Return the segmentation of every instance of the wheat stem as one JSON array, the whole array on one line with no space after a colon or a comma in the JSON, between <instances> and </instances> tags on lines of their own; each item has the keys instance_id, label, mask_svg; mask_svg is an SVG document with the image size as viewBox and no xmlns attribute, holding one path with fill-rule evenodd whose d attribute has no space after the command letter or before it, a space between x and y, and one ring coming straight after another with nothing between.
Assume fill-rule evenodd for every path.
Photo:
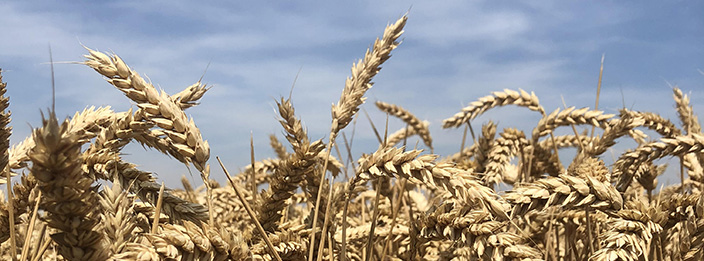
<instances>
[{"instance_id":1,"label":"wheat stem","mask_svg":"<svg viewBox=\"0 0 704 261\"><path fill-rule=\"evenodd\" d=\"M230 175L228 170L227 170L222 162L219 157L216 157L228 180L231 186L242 203L251 219L252 219L258 231L262 236L268 247L272 256L278 261L282 261L282 260L263 228L257 219L255 214L247 202L244 196L240 191Z\"/></svg>"}]
</instances>

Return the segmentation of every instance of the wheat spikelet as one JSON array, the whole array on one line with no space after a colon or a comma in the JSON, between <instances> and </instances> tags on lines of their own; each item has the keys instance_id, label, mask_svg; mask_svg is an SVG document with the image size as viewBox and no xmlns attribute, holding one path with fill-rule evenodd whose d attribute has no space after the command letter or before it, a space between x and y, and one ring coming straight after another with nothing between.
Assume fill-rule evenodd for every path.
<instances>
[{"instance_id":1,"label":"wheat spikelet","mask_svg":"<svg viewBox=\"0 0 704 261\"><path fill-rule=\"evenodd\" d=\"M69 122L65 121L60 126L52 110L48 119L43 119L43 127L35 130L33 134L36 144L29 155L32 162L31 172L38 181L38 186L44 195L41 208L47 212L46 221L50 227L56 229L57 233L52 234L52 238L58 245L58 252L65 258L73 260L103 260L107 258L108 252L104 243L103 234L95 230L100 218L98 211L92 206L97 205L97 195L91 185L93 181L84 175L81 166L79 135L72 135L69 131Z\"/></svg>"},{"instance_id":2,"label":"wheat spikelet","mask_svg":"<svg viewBox=\"0 0 704 261\"><path fill-rule=\"evenodd\" d=\"M470 105L462 109L462 111L454 115L453 117L443 120L443 128L456 128L480 115L489 109L496 107L508 105L515 105L528 108L528 109L539 112L544 116L545 112L543 108L539 103L538 97L532 92L530 94L522 90L517 91L506 89L502 92L493 92L492 95L486 96L481 98L477 101L470 103Z\"/></svg>"},{"instance_id":3,"label":"wheat spikelet","mask_svg":"<svg viewBox=\"0 0 704 261\"><path fill-rule=\"evenodd\" d=\"M182 91L171 96L172 101L173 101L182 109L186 109L195 106L199 104L198 100L200 100L203 96L210 88L203 84L199 81L189 86Z\"/></svg>"}]
</instances>

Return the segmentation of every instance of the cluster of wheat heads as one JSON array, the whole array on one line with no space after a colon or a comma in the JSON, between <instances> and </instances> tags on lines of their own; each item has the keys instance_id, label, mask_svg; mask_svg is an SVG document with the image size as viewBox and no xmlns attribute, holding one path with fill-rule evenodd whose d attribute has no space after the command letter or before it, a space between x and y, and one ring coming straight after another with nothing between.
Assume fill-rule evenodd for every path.
<instances>
[{"instance_id":1,"label":"cluster of wheat heads","mask_svg":"<svg viewBox=\"0 0 704 261\"><path fill-rule=\"evenodd\" d=\"M340 149L336 137L351 122L381 65L398 45L406 20L405 16L389 25L361 60L354 64L338 103L334 104L328 141L310 139L289 98L276 101L286 143L271 135L271 146L277 158L254 161L240 173L231 176L222 164L229 182L222 185L210 178L209 145L185 110L196 105L209 88L198 82L173 95L156 89L116 55L89 50L84 62L138 105L136 109L116 113L108 107L88 108L61 122L52 110L43 115L42 125L21 143L9 147L9 99L4 96L6 85L0 77L0 158L7 195L0 205L0 253L5 260L433 260L696 260L704 259L704 198L700 189L704 180L704 134L687 96L674 87L674 98L681 127L654 113L622 109L617 117L597 110L568 108L547 113L532 92L505 90L480 98L443 123L443 128L470 127L470 121L490 109L506 105L526 107L543 115L530 134L510 127L497 134L497 124L485 123L473 143L454 155L443 157L404 146L408 137L416 134L428 149L433 149L429 125L402 107L380 101L375 104L382 111L403 121L406 127L379 138L379 148L353 162L350 148ZM164 188L152 175L121 158L121 149L135 141L197 168L204 183L196 189L183 177L183 189ZM653 160L670 156L680 158L682 172L681 183L656 190L657 178L665 169ZM622 136L633 138L640 145L622 154L609 169L599 157ZM596 134L554 135L555 128L586 124L602 130ZM560 148L577 147L577 154L566 169L560 162ZM649 141L641 129L649 129L661 136ZM512 187L506 191L496 191L498 183Z\"/></svg>"}]
</instances>

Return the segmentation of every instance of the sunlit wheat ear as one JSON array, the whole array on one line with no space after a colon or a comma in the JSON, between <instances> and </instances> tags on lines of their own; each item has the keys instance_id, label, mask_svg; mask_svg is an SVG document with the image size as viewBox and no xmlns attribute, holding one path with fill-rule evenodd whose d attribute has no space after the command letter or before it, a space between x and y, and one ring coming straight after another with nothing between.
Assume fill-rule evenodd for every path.
<instances>
[{"instance_id":1,"label":"sunlit wheat ear","mask_svg":"<svg viewBox=\"0 0 704 261\"><path fill-rule=\"evenodd\" d=\"M404 16L392 24L387 26L381 39L376 40L371 50L367 50L365 57L352 66L352 75L347 80L341 96L339 102L332 107L333 126L330 132L337 133L351 122L353 116L359 110L359 106L365 101L364 93L372 87L371 79L379 72L383 63L391 57L391 51L397 48L400 43L398 40L402 33L408 17Z\"/></svg>"},{"instance_id":2,"label":"sunlit wheat ear","mask_svg":"<svg viewBox=\"0 0 704 261\"><path fill-rule=\"evenodd\" d=\"M528 141L522 131L510 128L504 130L500 135L500 137L495 140L493 145L487 154L485 162L485 172L482 178L485 185L491 187L503 181L504 172L511 159L520 153L528 145Z\"/></svg>"},{"instance_id":3,"label":"sunlit wheat ear","mask_svg":"<svg viewBox=\"0 0 704 261\"><path fill-rule=\"evenodd\" d=\"M57 243L57 250L64 258L72 260L105 260L109 253L101 231L97 231L97 226L101 221L98 207L98 197L95 190L92 186L93 180L86 176L81 167L82 162L80 144L77 140L79 136L68 132L69 122L65 121L60 125L55 115L51 110L48 119L43 119L43 126L33 131L33 136L36 144L29 155L32 162L31 173L37 179L39 188L44 194L40 207L47 213L44 218L48 225L58 231L52 235L53 241Z\"/></svg>"},{"instance_id":4,"label":"sunlit wheat ear","mask_svg":"<svg viewBox=\"0 0 704 261\"><path fill-rule=\"evenodd\" d=\"M679 88L675 87L673 89L674 94L673 94L676 105L676 110L682 124L684 133L701 133L701 127L699 123L698 118L690 104L690 100L689 96L684 94Z\"/></svg>"},{"instance_id":5,"label":"sunlit wheat ear","mask_svg":"<svg viewBox=\"0 0 704 261\"><path fill-rule=\"evenodd\" d=\"M603 134L596 142L592 143L585 147L586 153L593 156L598 156L605 152L609 148L616 144L616 139L633 133L636 127L642 127L645 123L645 119L638 117L633 117L626 115L623 117L612 121L604 130ZM643 137L636 136L636 140L640 143Z\"/></svg>"},{"instance_id":6,"label":"sunlit wheat ear","mask_svg":"<svg viewBox=\"0 0 704 261\"><path fill-rule=\"evenodd\" d=\"M538 97L533 93L528 93L522 90L517 91L506 89L501 92L493 92L492 95L486 96L481 98L477 101L470 103L470 105L462 109L462 111L454 115L453 117L443 120L443 128L456 128L480 115L491 108L508 105L515 105L527 108L545 115L545 109L540 105Z\"/></svg>"},{"instance_id":7,"label":"sunlit wheat ear","mask_svg":"<svg viewBox=\"0 0 704 261\"><path fill-rule=\"evenodd\" d=\"M337 104L333 104L331 109L332 115L332 120L325 162L319 176L314 180L325 181L325 170L328 164L328 158L337 135L343 129L352 121L353 117L358 111L360 106L365 100L364 95L372 86L371 80L380 70L383 63L391 57L391 51L398 47L400 43L398 40L402 34L408 17L404 15L394 23L387 26L381 39L377 38L371 50L368 49L363 59L352 65L352 70L351 77L347 78L343 91ZM320 211L322 192L326 186L322 184L318 186L318 190L314 207L312 224L314 231L317 227L319 214L323 211L324 217L323 225L328 223L328 214L331 203L332 193L328 193L326 208ZM309 241L310 244L309 249L308 261L312 261L316 242L315 237L316 233L311 233ZM323 236L319 245L323 247L327 237ZM322 250L318 254L318 259L322 258ZM323 231L328 228L324 225Z\"/></svg>"},{"instance_id":8,"label":"sunlit wheat ear","mask_svg":"<svg viewBox=\"0 0 704 261\"><path fill-rule=\"evenodd\" d=\"M615 115L611 114L605 114L601 111L595 111L588 108L575 109L574 106L563 110L557 109L548 115L544 116L538 123L532 132L532 143L536 144L539 138L549 134L558 127L576 124L587 124L604 129L608 128L610 123L609 120Z\"/></svg>"},{"instance_id":9,"label":"sunlit wheat ear","mask_svg":"<svg viewBox=\"0 0 704 261\"><path fill-rule=\"evenodd\" d=\"M407 110L400 106L383 102L378 100L375 104L378 108L384 112L388 113L401 119L415 131L423 140L426 145L432 150L432 138L428 129L428 125L421 121L414 115ZM388 140L387 138L387 143L389 143Z\"/></svg>"},{"instance_id":10,"label":"sunlit wheat ear","mask_svg":"<svg viewBox=\"0 0 704 261\"><path fill-rule=\"evenodd\" d=\"M279 113L282 118L280 122L286 133L286 137L293 148L294 152L285 156L285 158L279 161L271 176L269 189L262 195L262 199L258 207L258 217L264 229L268 232L274 232L277 228L277 224L283 215L281 211L287 207L286 201L292 196L299 185L306 177L314 177L318 154L323 150L324 144L319 140L310 143L306 131L304 130L300 120L295 116L293 106L290 100L282 100L277 102ZM317 191L308 189L305 191Z\"/></svg>"},{"instance_id":11,"label":"sunlit wheat ear","mask_svg":"<svg viewBox=\"0 0 704 261\"><path fill-rule=\"evenodd\" d=\"M155 124L139 120L139 116L130 111L117 113L108 126L101 129L91 146L83 153L84 165L84 170L93 177L121 183L123 188L128 188L139 196L142 201L156 203L159 187L151 173L137 170L135 165L124 162L121 158L121 150L132 141L135 136L142 135L151 135L148 130ZM201 205L186 201L167 191L164 193L163 212L176 221L184 219L194 221L207 220L207 208Z\"/></svg>"},{"instance_id":12,"label":"sunlit wheat ear","mask_svg":"<svg viewBox=\"0 0 704 261\"><path fill-rule=\"evenodd\" d=\"M601 249L595 252L590 258L596 260L614 260L615 257L621 260L637 260L641 257L646 256L651 245L651 241L662 232L662 225L666 221L664 216L656 206L646 206L641 203L632 202L628 208L617 212L614 217L605 222L609 229L600 237L601 245Z\"/></svg>"},{"instance_id":13,"label":"sunlit wheat ear","mask_svg":"<svg viewBox=\"0 0 704 261\"><path fill-rule=\"evenodd\" d=\"M618 180L617 186L619 191L622 192L626 190L630 184L638 166L641 164L649 162L659 158L672 155L677 156L681 156L693 153L704 153L704 136L692 133L686 136L680 136L673 138L662 138L660 141L648 143L640 147L633 151L627 152L621 155L619 159L614 164L614 173Z\"/></svg>"},{"instance_id":14,"label":"sunlit wheat ear","mask_svg":"<svg viewBox=\"0 0 704 261\"><path fill-rule=\"evenodd\" d=\"M203 94L207 89L199 83L195 84L193 88L188 88L175 98L162 91L158 91L154 86L146 81L136 72L130 69L122 59L116 55L109 56L103 53L86 48L89 52L84 63L106 77L107 81L124 93L129 98L137 103L147 120L154 122L162 130L154 130L148 135L139 135L134 138L141 143L168 154L186 164L193 164L200 173L204 183L209 185L210 175L210 167L207 162L210 156L210 148L208 142L202 138L201 133L192 118L188 118L183 110L193 105ZM211 187L206 187L209 194ZM210 222L214 221L210 215ZM212 204L209 199L208 206Z\"/></svg>"}]
</instances>

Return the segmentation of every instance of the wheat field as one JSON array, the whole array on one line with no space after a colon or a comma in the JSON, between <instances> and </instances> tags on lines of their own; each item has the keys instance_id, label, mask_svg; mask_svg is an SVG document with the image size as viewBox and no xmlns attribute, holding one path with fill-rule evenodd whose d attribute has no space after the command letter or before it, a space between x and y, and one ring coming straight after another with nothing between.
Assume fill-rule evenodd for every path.
<instances>
[{"instance_id":1,"label":"wheat field","mask_svg":"<svg viewBox=\"0 0 704 261\"><path fill-rule=\"evenodd\" d=\"M275 101L285 141L272 134L269 142L277 158L255 160L252 148L236 148L252 151L252 163L239 173L229 173L219 158L211 158L210 147L186 109L197 106L210 87L198 82L173 95L157 89L117 55L88 49L83 62L138 106L118 113L109 107L90 107L62 121L52 109L42 114L42 125L23 141L10 147L10 98L4 95L8 83L0 83L0 140L4 190L0 208L0 254L4 260L702 260L704 256L704 198L700 190L704 179L704 136L687 94L675 86L672 91L678 119L676 123L655 113L622 109L617 116L594 109L569 107L546 111L535 94L520 90L498 90L471 103L456 114L443 120L443 129L465 129L465 139L456 142L463 148L453 155L434 155L429 124L402 107L381 101L374 102L377 109L406 124L399 130L376 129L379 146L354 159L346 139L339 137L357 115L375 76L397 47L407 19L406 15L389 25L351 70L339 100L332 105L330 131L326 139L311 140L289 97ZM122 159L121 149L134 142L173 157L174 163L194 166L203 184L192 184L184 177L181 188L167 188L151 174ZM475 137L471 121L488 110L507 105L521 106L542 116L530 133L514 128L499 130L492 120L483 124ZM680 161L680 182L667 186L658 186L658 177L666 169L655 160L672 156ZM620 154L610 167L600 158L622 138L636 140L637 146ZM221 184L210 177L211 167L224 169L228 182ZM574 134L554 135L557 128L571 128ZM415 135L423 142L414 146L406 140ZM577 150L576 157L564 152L565 147ZM643 130L650 130L659 136L649 138ZM581 133L576 127L592 129Z\"/></svg>"}]
</instances>

